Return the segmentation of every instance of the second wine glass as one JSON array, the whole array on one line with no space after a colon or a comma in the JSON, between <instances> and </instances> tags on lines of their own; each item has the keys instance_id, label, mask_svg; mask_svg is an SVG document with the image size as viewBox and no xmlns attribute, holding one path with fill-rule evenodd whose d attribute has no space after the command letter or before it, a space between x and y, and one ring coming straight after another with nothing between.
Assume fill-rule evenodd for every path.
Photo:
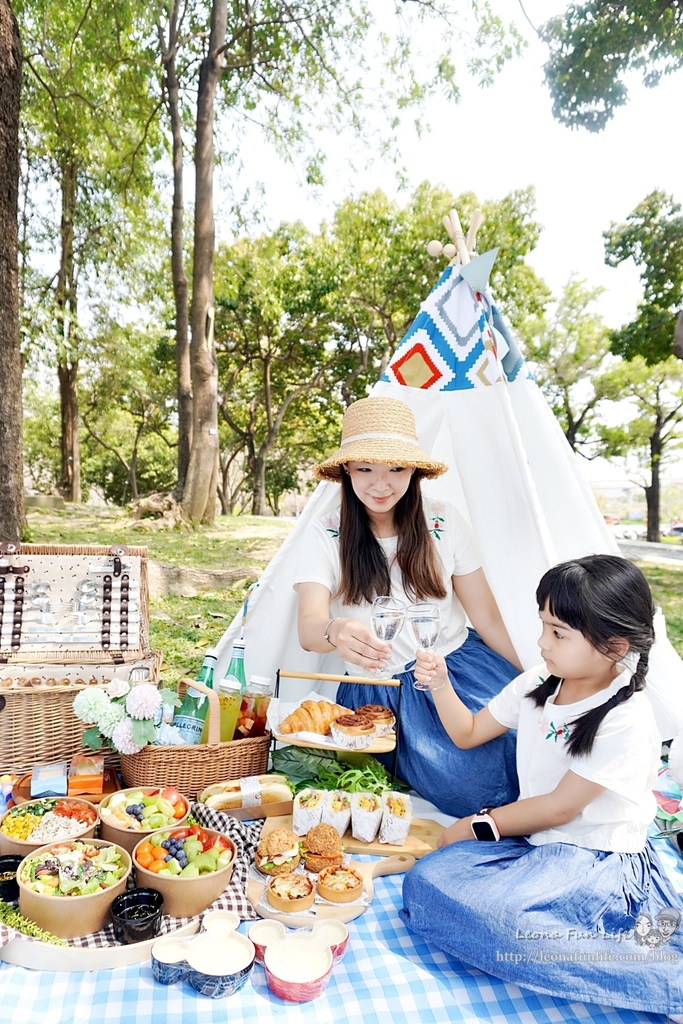
<instances>
[{"instance_id":1,"label":"second wine glass","mask_svg":"<svg viewBox=\"0 0 683 1024\"><path fill-rule=\"evenodd\" d=\"M438 639L440 631L440 610L437 604L426 602L419 602L409 607L406 614L412 630L416 644L425 650L432 650ZM428 691L432 688L429 684L421 683L416 680L413 685L415 689Z\"/></svg>"},{"instance_id":2,"label":"second wine glass","mask_svg":"<svg viewBox=\"0 0 683 1024\"><path fill-rule=\"evenodd\" d=\"M371 627L376 637L384 642L391 642L399 633L405 621L406 608L402 601L388 596L379 596L374 599L371 612ZM373 672L379 678L391 678L391 673L384 669L378 669Z\"/></svg>"}]
</instances>

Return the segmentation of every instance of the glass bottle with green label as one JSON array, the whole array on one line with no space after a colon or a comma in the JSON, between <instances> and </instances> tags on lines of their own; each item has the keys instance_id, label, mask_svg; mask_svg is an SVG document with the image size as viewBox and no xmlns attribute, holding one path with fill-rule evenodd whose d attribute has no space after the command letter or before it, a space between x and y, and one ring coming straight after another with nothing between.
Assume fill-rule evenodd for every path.
<instances>
[{"instance_id":1,"label":"glass bottle with green label","mask_svg":"<svg viewBox=\"0 0 683 1024\"><path fill-rule=\"evenodd\" d=\"M199 690L189 687L174 717L173 723L179 730L186 744L191 745L198 745L201 741L208 710L208 696ZM198 680L211 688L213 683L213 677L216 661L216 651L210 648L206 653L202 667L198 676Z\"/></svg>"}]
</instances>

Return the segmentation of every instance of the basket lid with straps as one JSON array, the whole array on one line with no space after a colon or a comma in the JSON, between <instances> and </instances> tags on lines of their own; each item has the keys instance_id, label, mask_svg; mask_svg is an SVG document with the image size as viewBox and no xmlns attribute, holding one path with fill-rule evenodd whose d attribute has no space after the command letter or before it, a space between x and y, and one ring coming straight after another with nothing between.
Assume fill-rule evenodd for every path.
<instances>
[{"instance_id":1,"label":"basket lid with straps","mask_svg":"<svg viewBox=\"0 0 683 1024\"><path fill-rule=\"evenodd\" d=\"M151 653L149 634L149 603L146 547L16 544L0 543L0 664L68 663L74 661L89 664L108 662L119 664L147 658Z\"/></svg>"}]
</instances>

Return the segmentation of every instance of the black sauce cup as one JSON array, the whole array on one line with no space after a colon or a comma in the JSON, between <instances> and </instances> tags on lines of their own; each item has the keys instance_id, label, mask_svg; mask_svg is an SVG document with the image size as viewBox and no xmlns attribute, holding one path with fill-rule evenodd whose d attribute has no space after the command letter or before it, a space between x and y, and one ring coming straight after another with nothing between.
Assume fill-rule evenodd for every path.
<instances>
[{"instance_id":1,"label":"black sauce cup","mask_svg":"<svg viewBox=\"0 0 683 1024\"><path fill-rule=\"evenodd\" d=\"M14 902L18 900L19 896L19 891L16 873L23 859L21 855L6 855L0 857L0 899L6 902Z\"/></svg>"},{"instance_id":2,"label":"black sauce cup","mask_svg":"<svg viewBox=\"0 0 683 1024\"><path fill-rule=\"evenodd\" d=\"M110 910L117 942L127 944L144 941L152 938L158 934L164 900L162 894L155 889L142 887L127 890L117 896L112 902Z\"/></svg>"}]
</instances>

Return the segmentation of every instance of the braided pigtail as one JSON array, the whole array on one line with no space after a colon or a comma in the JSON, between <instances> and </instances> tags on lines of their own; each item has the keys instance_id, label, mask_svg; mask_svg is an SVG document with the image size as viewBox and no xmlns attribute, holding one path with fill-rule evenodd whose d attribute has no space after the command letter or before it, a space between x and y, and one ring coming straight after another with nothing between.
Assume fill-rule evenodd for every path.
<instances>
[{"instance_id":1,"label":"braided pigtail","mask_svg":"<svg viewBox=\"0 0 683 1024\"><path fill-rule=\"evenodd\" d=\"M578 630L594 648L616 661L625 641L630 650L638 654L638 660L629 684L620 688L610 699L580 716L572 723L567 748L569 756L578 757L590 754L601 723L610 712L645 687L649 661L649 653L654 641L654 606L649 586L641 571L624 558L608 555L593 555L561 564L548 571L540 581L536 596L540 611L547 607L551 614L571 628ZM542 684L526 695L541 707L561 682L556 676L549 676Z\"/></svg>"}]
</instances>

